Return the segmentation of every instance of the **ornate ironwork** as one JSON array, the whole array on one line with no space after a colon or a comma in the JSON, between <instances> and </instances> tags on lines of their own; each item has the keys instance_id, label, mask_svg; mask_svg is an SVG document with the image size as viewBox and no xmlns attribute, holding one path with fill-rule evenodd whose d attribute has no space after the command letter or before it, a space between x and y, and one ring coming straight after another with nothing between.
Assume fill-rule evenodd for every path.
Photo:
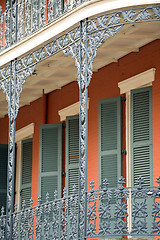
<instances>
[{"instance_id":1,"label":"ornate ironwork","mask_svg":"<svg viewBox=\"0 0 160 240\"><path fill-rule=\"evenodd\" d=\"M66 0L64 3L64 13L65 13L71 10L71 5L70 0Z\"/></svg>"},{"instance_id":2,"label":"ornate ironwork","mask_svg":"<svg viewBox=\"0 0 160 240\"><path fill-rule=\"evenodd\" d=\"M10 45L12 45L17 42L17 0L12 0L11 3L11 20L10 31L11 35L10 40Z\"/></svg>"},{"instance_id":3,"label":"ornate ironwork","mask_svg":"<svg viewBox=\"0 0 160 240\"><path fill-rule=\"evenodd\" d=\"M112 37L120 31L125 24L130 24L143 22L156 21L160 21L160 6L154 7L151 6L143 9L132 9L109 14L83 21L76 27L67 33L35 51L17 60L13 60L9 65L0 70L1 77L0 80L0 87L6 94L6 98L8 102L9 128L9 142L8 171L8 193L7 198L8 204L6 222L7 220L7 240L10 236L10 228L12 228L12 207L13 199L12 199L14 187L13 183L14 171L14 164L15 139L15 120L17 116L19 108L19 98L22 91L22 87L27 77L32 74L37 63L63 50L66 56L71 55L75 62L78 72L78 81L80 92L80 140L79 183L78 226L78 238L81 239L87 236L87 229L86 225L87 219L86 213L87 205L87 195L86 197L87 183L86 169L87 161L87 123L88 119L87 112L88 88L92 77L92 65L98 49L101 45L104 39ZM133 207L132 215L133 219L132 235L146 234L148 231L146 222L147 212L146 200L148 195L148 189L142 186L140 177L138 181L139 186L132 189ZM127 219L127 206L128 190L124 188L121 180L121 187L115 191L115 197L117 201L115 213L116 223L114 233L126 235L129 234L126 223ZM31 1L25 0L25 7L26 11L32 20L30 21L27 15L25 18L25 27L29 23L26 33L27 35L38 29L39 24L44 26L46 20L44 11L39 12L39 5L38 0ZM7 47L16 41L16 20L15 22L17 7L15 1L12 1L12 9L7 4L5 14L5 46ZM108 217L109 225L105 224L106 217L102 212L103 200L107 202L107 207L105 211L110 211L110 198L106 198L106 191L109 193L110 190L105 190L101 189L99 193L100 205L100 223L99 234L110 234L110 214ZM62 227L61 232L63 239L67 239L68 199L64 190L63 204L61 218ZM63 14L62 7L62 2L59 0L54 1L49 1L48 9L49 14L48 21L52 20L52 13L55 13L54 18L58 17ZM37 225L36 227L37 239L40 239L42 233L39 227L42 223L42 210L39 203L36 213L37 215ZM97 234L96 228L89 226L89 237ZM20 21L17 26L21 29L17 36L22 36L22 24ZM70 10L70 4L67 0L65 7L65 12ZM153 228L154 233L158 233L158 228L159 222ZM79 1L74 1L72 6L76 7ZM94 211L94 218L93 222L96 221L96 211ZM153 215L157 214L154 208ZM157 208L157 202L153 205ZM9 41L12 36L13 42ZM47 233L49 226L46 225ZM22 236L24 229L21 228ZM138 207L138 214L135 208ZM45 1L41 2L45 6ZM139 202L139 198L144 200ZM57 210L61 206L57 205ZM25 217L23 215L22 224ZM51 227L55 229L55 225ZM11 34L9 33L11 27ZM152 195L157 197L159 195ZM56 199L54 203L57 204Z\"/></svg>"},{"instance_id":4,"label":"ornate ironwork","mask_svg":"<svg viewBox=\"0 0 160 240\"><path fill-rule=\"evenodd\" d=\"M160 175L158 178L157 176L157 181L156 181L158 184L157 188L153 188L152 194L153 202L153 209L152 213L153 219L153 224L152 228L153 232L152 233L159 235L160 235L160 201L159 203L160 195Z\"/></svg>"},{"instance_id":5,"label":"ornate ironwork","mask_svg":"<svg viewBox=\"0 0 160 240\"><path fill-rule=\"evenodd\" d=\"M55 12L54 7L54 0L49 0L48 3L48 23L49 23L54 20L54 10Z\"/></svg>"},{"instance_id":6,"label":"ornate ironwork","mask_svg":"<svg viewBox=\"0 0 160 240\"><path fill-rule=\"evenodd\" d=\"M7 78L2 81L0 86L6 94L6 97L8 104L9 128L9 141L8 162L8 170L7 191L7 231L7 236L9 240L10 233L11 235L10 230L12 227L12 216L13 208L14 186L14 179L15 157L15 121L18 113L19 107L19 101L20 95L22 91L22 87L25 82L26 78L34 72L35 66L19 73L18 75L17 72L17 60L15 60L10 63L10 68L9 72L6 73L7 77Z\"/></svg>"},{"instance_id":7,"label":"ornate ironwork","mask_svg":"<svg viewBox=\"0 0 160 240\"><path fill-rule=\"evenodd\" d=\"M5 240L5 232L6 220L6 216L4 214L4 208L3 206L1 210L0 221L0 239Z\"/></svg>"},{"instance_id":8,"label":"ornate ironwork","mask_svg":"<svg viewBox=\"0 0 160 240\"><path fill-rule=\"evenodd\" d=\"M31 0L25 0L25 36L24 34L25 37L31 34Z\"/></svg>"},{"instance_id":9,"label":"ornate ironwork","mask_svg":"<svg viewBox=\"0 0 160 240\"><path fill-rule=\"evenodd\" d=\"M76 193L76 187L74 184L73 189L73 193L70 197L69 208L69 230L70 228L69 235L69 240L79 239L78 238L77 234L78 224L78 218L77 220L78 212L78 201Z\"/></svg>"},{"instance_id":10,"label":"ornate ironwork","mask_svg":"<svg viewBox=\"0 0 160 240\"><path fill-rule=\"evenodd\" d=\"M49 193L47 193L46 196L46 201L44 205L44 235L46 240L50 240L50 228L51 226L50 221L51 205L49 202Z\"/></svg>"},{"instance_id":11,"label":"ornate ironwork","mask_svg":"<svg viewBox=\"0 0 160 240\"><path fill-rule=\"evenodd\" d=\"M42 204L41 197L38 197L38 205L36 209L36 240L41 240L42 226L42 219L43 209Z\"/></svg>"},{"instance_id":12,"label":"ornate ironwork","mask_svg":"<svg viewBox=\"0 0 160 240\"><path fill-rule=\"evenodd\" d=\"M25 0L25 3L21 0L17 5L15 0L12 0L12 8L7 0L6 7L4 16L5 20L5 48L6 48L18 41L44 26L48 23L58 18L63 14L70 11L86 1L74 0L72 4L69 0L64 1L64 8L63 5L62 0L48 0L48 11L46 11L46 0L39 1L37 0L32 1L30 0ZM96 55L96 48L102 44L103 40L107 38L112 37L122 29L124 25L142 22L156 21L160 20L160 10L159 6L149 6L145 8L140 8L128 10L118 11L114 13L106 14L102 16L88 20L88 34L92 34L91 40L92 50L94 49ZM23 24L24 20L25 15L25 24ZM17 30L18 32L18 40L17 38ZM3 30L2 33L3 36Z\"/></svg>"},{"instance_id":13,"label":"ornate ironwork","mask_svg":"<svg viewBox=\"0 0 160 240\"><path fill-rule=\"evenodd\" d=\"M115 207L115 215L114 213L115 220L115 224L114 233L119 235L128 234L127 217L128 217L127 208L127 202L129 195L128 189L124 187L125 182L123 177L121 177L118 182L120 186L116 189L115 190L115 196L114 196L116 200Z\"/></svg>"},{"instance_id":14,"label":"ornate ironwork","mask_svg":"<svg viewBox=\"0 0 160 240\"><path fill-rule=\"evenodd\" d=\"M28 0L21 0L17 2L16 0L12 0L10 5L8 0L6 3L6 7L4 16L5 22L5 48L7 48L27 36L46 25L47 22L51 22L60 17L67 12L71 11L74 8L79 6L83 2L79 1L74 1L72 5L69 0L65 1L63 7L63 1L61 0L49 0L48 3L48 11L46 11L47 5L47 4L46 0L32 0L34 1ZM3 31L1 31L2 38L3 40ZM3 48L3 45L0 50L0 52Z\"/></svg>"},{"instance_id":15,"label":"ornate ironwork","mask_svg":"<svg viewBox=\"0 0 160 240\"><path fill-rule=\"evenodd\" d=\"M38 30L39 16L39 1L37 0L32 0L32 4L31 2L32 5L31 12L32 26L31 24L32 29L31 32L33 32L37 30Z\"/></svg>"},{"instance_id":16,"label":"ornate ironwork","mask_svg":"<svg viewBox=\"0 0 160 240\"><path fill-rule=\"evenodd\" d=\"M46 0L41 0L40 3L39 9L40 9L39 25L40 29L41 28L45 25L47 20L46 17Z\"/></svg>"},{"instance_id":17,"label":"ornate ironwork","mask_svg":"<svg viewBox=\"0 0 160 240\"><path fill-rule=\"evenodd\" d=\"M12 238L17 240L18 239L19 227L19 216L17 208L17 204L15 204L15 207L13 215L13 234L12 232L13 236L14 237Z\"/></svg>"},{"instance_id":18,"label":"ornate ironwork","mask_svg":"<svg viewBox=\"0 0 160 240\"><path fill-rule=\"evenodd\" d=\"M147 215L148 217L147 208L147 201L149 189L143 186L143 184L144 182L142 177L137 178L137 182L138 186L132 189L132 193L131 191L133 201L132 202L132 209L133 207L132 216L132 235L143 235L148 233L147 224Z\"/></svg>"},{"instance_id":19,"label":"ornate ironwork","mask_svg":"<svg viewBox=\"0 0 160 240\"><path fill-rule=\"evenodd\" d=\"M19 4L17 5L18 11L17 22L18 20L17 29L18 34L17 32L18 37L17 35L17 40L21 40L23 38L24 34L24 4L23 0L20 0Z\"/></svg>"},{"instance_id":20,"label":"ornate ironwork","mask_svg":"<svg viewBox=\"0 0 160 240\"><path fill-rule=\"evenodd\" d=\"M10 39L10 29L11 15L11 10L9 5L9 1L7 1L6 4L6 9L4 14L5 28L5 48L8 48L10 45L11 44Z\"/></svg>"},{"instance_id":21,"label":"ornate ironwork","mask_svg":"<svg viewBox=\"0 0 160 240\"><path fill-rule=\"evenodd\" d=\"M87 231L87 235L92 237L97 235L96 230L96 224L97 226L96 221L97 217L96 208L97 197L97 193L94 189L95 185L94 186L94 181L92 180L90 184L91 189L88 193L87 204L88 202L88 218Z\"/></svg>"},{"instance_id":22,"label":"ornate ironwork","mask_svg":"<svg viewBox=\"0 0 160 240\"><path fill-rule=\"evenodd\" d=\"M20 239L24 240L26 235L27 235L27 230L26 226L27 218L27 212L25 208L26 208L25 199L24 202L22 204L22 211L20 213Z\"/></svg>"},{"instance_id":23,"label":"ornate ironwork","mask_svg":"<svg viewBox=\"0 0 160 240\"><path fill-rule=\"evenodd\" d=\"M2 13L2 8L0 5L0 53L2 51L3 47L3 19L4 15Z\"/></svg>"},{"instance_id":24,"label":"ornate ironwork","mask_svg":"<svg viewBox=\"0 0 160 240\"><path fill-rule=\"evenodd\" d=\"M55 240L59 238L60 232L60 217L61 219L60 212L60 202L58 200L58 193L59 192L55 191L54 196L54 200L52 206L52 214L53 212L52 221L52 239Z\"/></svg>"},{"instance_id":25,"label":"ornate ironwork","mask_svg":"<svg viewBox=\"0 0 160 240\"><path fill-rule=\"evenodd\" d=\"M94 238L98 237L105 238L129 236L143 236L147 237L151 236L153 237L157 236L160 237L160 219L160 209L159 204L160 192L159 194L160 186L154 187L147 187L143 186L143 180L140 176L137 181L137 185L131 188L125 187L124 179L121 177L119 181L119 188L109 188L109 182L105 179L101 188L96 190L94 188L94 183L92 180L90 184L91 189L86 192L87 196L87 229L85 238ZM16 205L13 214L13 239L33 239L33 235L38 239L51 239L56 240L67 239L71 240L78 239L77 235L78 233L78 196L76 193L76 189L74 186L73 193L69 196L67 196L65 188L63 192L63 198L57 200L57 190L54 195L54 200L50 202L48 194L47 195L46 201L43 205L39 196L38 206L32 207L33 200L31 199L29 208L25 209L25 203L23 201L22 210L18 211ZM2 209L0 220L0 235L1 239L6 239L5 234L5 222L8 220L4 214L4 209ZM130 217L127 211L127 202L129 191L131 190L132 213ZM128 217L132 218L132 227L131 231L128 230L127 225ZM36 219L36 228L34 228L34 219ZM150 222L152 225L152 229L148 227ZM148 204L148 200L152 200L149 206ZM160 177L156 179L160 183ZM148 216L149 222L145 221Z\"/></svg>"},{"instance_id":26,"label":"ornate ironwork","mask_svg":"<svg viewBox=\"0 0 160 240\"><path fill-rule=\"evenodd\" d=\"M61 236L60 234L61 238L62 239L67 240L68 238L67 228L68 224L68 204L67 191L65 187L63 190L63 194L61 211Z\"/></svg>"},{"instance_id":27,"label":"ornate ironwork","mask_svg":"<svg viewBox=\"0 0 160 240\"><path fill-rule=\"evenodd\" d=\"M33 204L33 200L31 197L30 202L30 206L28 210L28 239L33 239L34 230L33 226L34 227L33 223L34 219L34 211Z\"/></svg>"},{"instance_id":28,"label":"ornate ironwork","mask_svg":"<svg viewBox=\"0 0 160 240\"><path fill-rule=\"evenodd\" d=\"M63 4L63 1L61 0L55 0L55 18L56 18L60 17L63 13L63 6L62 8Z\"/></svg>"},{"instance_id":29,"label":"ornate ironwork","mask_svg":"<svg viewBox=\"0 0 160 240\"><path fill-rule=\"evenodd\" d=\"M103 182L101 190L99 192L99 235L102 236L111 235L111 205L112 193L111 189L108 188L108 179L104 179Z\"/></svg>"},{"instance_id":30,"label":"ornate ironwork","mask_svg":"<svg viewBox=\"0 0 160 240\"><path fill-rule=\"evenodd\" d=\"M97 48L100 47L104 39L112 37L116 34L122 29L124 25L143 22L160 21L160 8L158 5L157 7L149 6L150 7L139 9L140 8L123 11L120 11L113 13L103 15L99 17L90 19L86 21L88 26L87 29L87 35L88 49L87 53L88 57L88 86L92 76L92 67L93 61L96 56ZM79 68L79 64L76 59L78 59L80 39L80 25L46 45L30 54L27 54L25 57L18 59L21 68L29 68L32 64L37 63L63 50L66 56L71 55L75 60L76 67ZM55 6L54 1L50 0L48 4L48 14L50 11L50 15L54 10ZM31 4L30 0L25 0L25 8L27 7L26 11L31 12ZM29 26L31 17L27 12L25 19L26 23L24 25ZM5 69L1 68L1 72L6 72L8 66L6 66ZM22 61L27 62L27 66L23 66ZM26 28L25 32L28 36L29 32L29 27L27 31ZM40 55L41 51L46 53L42 56ZM51 18L51 14L48 18L48 22ZM28 59L32 59L33 60L29 63ZM7 32L7 27L5 27L5 31ZM80 76L79 71L77 76ZM28 14L29 16L28 21L27 18ZM2 73L1 78L2 80Z\"/></svg>"}]
</instances>

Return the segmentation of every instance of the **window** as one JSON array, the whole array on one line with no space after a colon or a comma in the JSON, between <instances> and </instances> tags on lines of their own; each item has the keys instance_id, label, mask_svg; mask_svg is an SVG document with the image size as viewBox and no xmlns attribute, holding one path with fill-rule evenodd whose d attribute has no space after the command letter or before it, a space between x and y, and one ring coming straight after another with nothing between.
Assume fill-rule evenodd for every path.
<instances>
[{"instance_id":1,"label":"window","mask_svg":"<svg viewBox=\"0 0 160 240\"><path fill-rule=\"evenodd\" d=\"M26 207L30 207L30 201L32 189L32 139L34 132L34 123L32 123L22 128L15 132L15 141L17 146L16 157L16 171L15 196L15 201L17 204L18 210L19 208L20 210L25 199Z\"/></svg>"},{"instance_id":2,"label":"window","mask_svg":"<svg viewBox=\"0 0 160 240\"><path fill-rule=\"evenodd\" d=\"M126 182L128 187L134 185L137 175L143 172L138 172L138 167L136 170L136 166L139 161L137 157L136 152L138 153L138 148L135 147L143 143L142 139L149 143L149 150L148 157L150 157L151 161L148 166L152 167L152 149L151 151L152 145L152 89L146 87L151 86L155 78L155 69L153 68L148 70L130 78L123 81L118 84L121 94L126 94L126 149L127 153L126 158ZM152 185L152 172L150 168L150 176L147 184ZM148 141L145 131L147 130L148 134ZM143 154L146 153L143 150ZM147 116L148 112L150 114ZM143 122L140 121L143 120Z\"/></svg>"},{"instance_id":3,"label":"window","mask_svg":"<svg viewBox=\"0 0 160 240\"><path fill-rule=\"evenodd\" d=\"M119 179L122 174L121 160L122 152L121 146L122 130L122 116L121 111L122 113L121 106L122 102L121 97L115 97L111 98L105 99L99 101L99 185L101 186L103 182L104 179L107 178L109 182L109 186L110 188L114 188L118 186L118 181ZM115 201L114 199L115 198L111 199L111 228L113 232L115 219L114 217ZM117 238L116 235L115 238Z\"/></svg>"},{"instance_id":4,"label":"window","mask_svg":"<svg viewBox=\"0 0 160 240\"><path fill-rule=\"evenodd\" d=\"M62 124L61 123L57 124L49 124L41 125L40 130L40 179L39 192L42 197L42 202L45 202L47 192L49 193L50 199L54 199L54 191L57 190L58 192L58 196L60 199L62 192ZM79 161L79 120L78 116L66 117L66 147L65 145L66 151L66 185L69 196L72 192L73 185L76 185L77 191L78 193L78 183L79 173L78 175L79 167L78 163Z\"/></svg>"},{"instance_id":5,"label":"window","mask_svg":"<svg viewBox=\"0 0 160 240\"><path fill-rule=\"evenodd\" d=\"M62 136L62 123L54 124L45 124L40 126L40 146L39 180L39 193L42 197L42 202L45 202L47 192L48 192L51 200L54 198L54 191L57 190L58 192L58 198L61 198L62 194L62 157L63 153L62 152L63 148L62 146L63 138L65 138L65 145L64 147L66 155L65 158L66 180L65 185L66 186L68 195L72 194L72 189L75 184L78 194L79 169L79 108L79 102L77 102L63 109L59 110L60 121L65 121L66 123L65 136ZM89 107L89 99L88 101L88 109Z\"/></svg>"},{"instance_id":6,"label":"window","mask_svg":"<svg viewBox=\"0 0 160 240\"><path fill-rule=\"evenodd\" d=\"M148 186L153 184L153 175L152 171L153 167L152 150L152 89L151 85L155 78L155 69L153 68L135 76L123 81L118 84L121 94L126 94L126 149L127 153L126 158L126 183L127 187L135 185L137 177L140 175L144 178L144 185ZM130 217L132 211L131 200L130 197L128 204L128 210ZM149 198L147 201L148 206L148 210L152 208L152 204ZM151 225L152 219L147 219L149 229L151 229ZM128 227L131 232L131 225L132 219L130 218Z\"/></svg>"},{"instance_id":7,"label":"window","mask_svg":"<svg viewBox=\"0 0 160 240\"><path fill-rule=\"evenodd\" d=\"M131 161L132 185L135 185L138 177L139 176L143 177L145 186L152 186L153 184L153 172L152 141L152 87L147 87L140 89L132 90L131 95Z\"/></svg>"}]
</instances>

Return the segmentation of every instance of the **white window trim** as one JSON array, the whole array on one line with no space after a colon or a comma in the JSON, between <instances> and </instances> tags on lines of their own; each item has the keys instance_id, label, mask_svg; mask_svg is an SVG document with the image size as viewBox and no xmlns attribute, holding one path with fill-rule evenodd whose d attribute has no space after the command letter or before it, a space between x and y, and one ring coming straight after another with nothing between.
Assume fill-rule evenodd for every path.
<instances>
[{"instance_id":1,"label":"white window trim","mask_svg":"<svg viewBox=\"0 0 160 240\"><path fill-rule=\"evenodd\" d=\"M147 86L151 85L155 78L155 70L157 69L153 68L151 69L150 69L146 71L134 76L123 81L118 83L118 87L120 88L120 94L126 93L132 91L130 90L134 89Z\"/></svg>"},{"instance_id":2,"label":"white window trim","mask_svg":"<svg viewBox=\"0 0 160 240\"><path fill-rule=\"evenodd\" d=\"M78 115L80 111L80 102L77 102L69 106L58 111L58 113L60 117L60 121L65 121L67 116L71 116ZM89 110L89 100L90 100L88 97L88 102L87 107Z\"/></svg>"},{"instance_id":3,"label":"white window trim","mask_svg":"<svg viewBox=\"0 0 160 240\"><path fill-rule=\"evenodd\" d=\"M152 83L155 79L155 68L151 68L151 69L134 76L123 81L118 83L118 87L120 88L120 94L126 94L126 153L127 151L126 160L126 183L127 187L131 187L131 151L130 147L131 143L130 141L131 127L130 125L131 121L130 117L131 118L130 114L131 108L130 104L131 102L130 95L131 97L131 90L144 87L151 86L152 86ZM132 212L131 205L131 194L129 194L128 205L128 211L130 217L131 215L131 210ZM128 228L130 232L131 230L131 216L128 220Z\"/></svg>"},{"instance_id":4,"label":"white window trim","mask_svg":"<svg viewBox=\"0 0 160 240\"><path fill-rule=\"evenodd\" d=\"M30 137L31 136L33 136L34 132L34 123L32 123L16 131L15 136L15 141L16 143Z\"/></svg>"},{"instance_id":5,"label":"white window trim","mask_svg":"<svg viewBox=\"0 0 160 240\"><path fill-rule=\"evenodd\" d=\"M127 185L128 187L131 186L131 176L130 149L130 108L130 94L132 89L134 89L144 87L151 86L153 81L155 80L155 68L151 68L151 69L134 76L123 81L118 83L118 87L120 88L120 94L126 94L126 149L127 153L126 160L126 167Z\"/></svg>"},{"instance_id":6,"label":"white window trim","mask_svg":"<svg viewBox=\"0 0 160 240\"><path fill-rule=\"evenodd\" d=\"M22 145L22 141L25 139L32 138L34 133L34 123L32 123L16 131L15 136L15 141L17 145L17 150L16 165L17 167L16 172L16 176L15 193L16 191L15 197L15 201L17 204L17 208L20 209L20 192L21 174L21 159Z\"/></svg>"}]
</instances>

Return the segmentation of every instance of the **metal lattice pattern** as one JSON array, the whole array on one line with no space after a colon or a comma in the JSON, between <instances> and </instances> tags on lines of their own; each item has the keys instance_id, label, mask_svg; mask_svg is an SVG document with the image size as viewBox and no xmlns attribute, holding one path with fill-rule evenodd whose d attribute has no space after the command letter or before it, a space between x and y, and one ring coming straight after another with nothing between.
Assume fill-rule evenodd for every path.
<instances>
[{"instance_id":1,"label":"metal lattice pattern","mask_svg":"<svg viewBox=\"0 0 160 240\"><path fill-rule=\"evenodd\" d=\"M150 6L142 9L137 8L124 11L119 11L114 13L106 14L96 18L86 20L86 25L83 21L83 30L84 35L82 35L83 41L86 39L84 46L80 46L80 26L77 27L65 34L37 50L29 54L22 58L18 58L18 64L19 66L18 71L21 71L59 52L59 51L63 51L66 56L71 55L75 60L75 64L78 70L78 80L82 74L79 74L79 64L80 48L83 53L87 43L87 49L86 53L88 58L88 67L87 71L88 79L87 85L89 85L92 75L92 68L93 61L96 56L98 47L100 47L105 39L112 37L116 34L122 29L124 25L129 24L145 22L160 21L160 6L152 7L154 6ZM9 64L4 68L0 69L0 81L8 77L9 71L8 73ZM49 1L48 6L49 7L48 12L55 12L54 7L51 0ZM30 4L30 0L26 0L26 12L30 12L32 10L28 5ZM5 23L5 29L6 35L10 30L10 23ZM4 20L4 16L0 15L0 28L2 25ZM1 34L0 45L4 46L2 45L3 37ZM30 23L26 22L27 21L25 18L26 25L29 29ZM10 16L9 10L4 14L8 14ZM87 29L85 28L87 23Z\"/></svg>"},{"instance_id":2,"label":"metal lattice pattern","mask_svg":"<svg viewBox=\"0 0 160 240\"><path fill-rule=\"evenodd\" d=\"M91 182L91 190L87 192L88 200L88 205L87 236L85 236L90 238L95 237L104 237L108 238L112 237L135 236L135 237L142 236L146 237L153 236L159 236L160 232L159 229L160 225L159 218L160 211L159 204L159 195L160 185L157 187L147 187L143 186L143 178L138 176L136 187L129 188L124 186L125 184L124 178L121 177L119 180L119 188L109 188L109 184L107 178L103 182L102 188L98 190L94 190L94 181ZM128 211L128 206L129 192L131 192L131 200L132 212L130 217ZM132 225L131 230L129 233L128 226L128 219L131 218ZM160 176L157 179L158 184L160 181Z\"/></svg>"},{"instance_id":3,"label":"metal lattice pattern","mask_svg":"<svg viewBox=\"0 0 160 240\"><path fill-rule=\"evenodd\" d=\"M12 222L13 203L14 189L14 179L15 157L15 121L18 113L19 107L19 99L22 91L22 87L25 82L26 78L34 72L35 66L29 68L25 71L24 71L19 74L17 74L16 67L17 61L15 60L10 63L9 77L1 82L1 87L6 95L6 99L8 103L9 128L9 144L8 165L8 170L7 191L7 220L6 218L7 224L7 236L9 240L10 234L10 229Z\"/></svg>"},{"instance_id":4,"label":"metal lattice pattern","mask_svg":"<svg viewBox=\"0 0 160 240\"><path fill-rule=\"evenodd\" d=\"M136 187L129 188L124 186L125 184L124 178L119 179L119 188L109 188L109 184L107 179L104 180L101 189L95 190L94 187L94 181L92 180L90 184L90 190L84 193L87 195L87 225L86 238L104 237L108 238L113 237L133 236L138 237L138 236L151 237L160 236L159 225L160 224L159 219L160 213L159 200L160 184L156 187L147 187L143 186L143 179L139 176ZM66 239L72 240L77 239L78 229L78 197L74 186L72 190L72 194L69 196L66 195L66 189L63 190L63 198L57 200L57 191L54 195L54 200L50 201L48 193L46 196L46 201L43 205L41 202L41 198L39 196L38 206L34 207L32 199L30 201L30 207L25 209L25 202L23 202L22 209L21 211L17 211L17 205L15 208L13 215L13 239L32 239L34 234L38 240L44 237L48 240L51 239L55 240ZM4 209L2 208L0 219L0 235L1 239L5 239L5 227L6 217L4 214ZM128 206L127 201L129 197L129 190L131 193L131 198L132 212L130 217L128 213ZM132 222L131 231L128 230L128 218L132 217ZM160 183L160 177L158 177L156 182ZM145 221L147 217L150 221ZM151 206L151 211L148 210ZM147 203L149 199L150 204ZM36 226L34 225L36 221Z\"/></svg>"}]
</instances>

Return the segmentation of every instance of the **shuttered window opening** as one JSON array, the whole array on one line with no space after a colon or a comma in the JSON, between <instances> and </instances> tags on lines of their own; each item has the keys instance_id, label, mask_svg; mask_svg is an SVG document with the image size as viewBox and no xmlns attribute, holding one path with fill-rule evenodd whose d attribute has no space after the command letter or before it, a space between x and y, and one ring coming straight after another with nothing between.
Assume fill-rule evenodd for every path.
<instances>
[{"instance_id":1,"label":"shuttered window opening","mask_svg":"<svg viewBox=\"0 0 160 240\"><path fill-rule=\"evenodd\" d=\"M68 194L71 195L72 193L73 187L75 184L78 194L78 189L79 171L79 117L77 116L73 116L71 117L67 117L66 122L66 182Z\"/></svg>"},{"instance_id":2,"label":"shuttered window opening","mask_svg":"<svg viewBox=\"0 0 160 240\"><path fill-rule=\"evenodd\" d=\"M118 180L121 175L121 119L121 98L119 97L113 97L115 98L111 98L100 100L99 103L99 184L102 185L104 179L107 178L109 181L109 187L116 187L118 183Z\"/></svg>"},{"instance_id":3,"label":"shuttered window opening","mask_svg":"<svg viewBox=\"0 0 160 240\"><path fill-rule=\"evenodd\" d=\"M5 208L6 204L7 188L7 171L8 155L8 145L2 144L0 146L0 184L1 182L0 187L0 209L1 209L3 205Z\"/></svg>"},{"instance_id":4,"label":"shuttered window opening","mask_svg":"<svg viewBox=\"0 0 160 240\"><path fill-rule=\"evenodd\" d=\"M131 96L131 141L132 175L132 184L136 186L136 181L138 177L139 176L143 177L145 186L151 186L153 181L152 172L152 118L152 89L153 88L149 87L141 89L133 90Z\"/></svg>"},{"instance_id":5,"label":"shuttered window opening","mask_svg":"<svg viewBox=\"0 0 160 240\"><path fill-rule=\"evenodd\" d=\"M31 194L32 176L32 139L28 139L23 141L22 142L22 150L21 171L21 189L20 193L21 197L21 208L24 201L25 199L26 207L29 207L30 205Z\"/></svg>"},{"instance_id":6,"label":"shuttered window opening","mask_svg":"<svg viewBox=\"0 0 160 240\"><path fill-rule=\"evenodd\" d=\"M109 182L109 188L114 188L118 186L118 181L121 175L121 137L122 139L121 133L122 135L121 127L122 123L121 106L121 97L115 97L111 98L105 99L99 101L99 184L101 188L104 179L107 178ZM115 222L115 207L114 192L112 192L111 207L110 214L111 212L111 231L114 232ZM113 236L109 238L120 238L122 237ZM107 236L104 237L107 238Z\"/></svg>"},{"instance_id":7,"label":"shuttered window opening","mask_svg":"<svg viewBox=\"0 0 160 240\"><path fill-rule=\"evenodd\" d=\"M50 199L51 202L54 198L54 193L56 189L58 192L58 198L62 197L61 196L62 186L61 187L62 181L62 129L62 124L46 124L40 126L40 171L39 178L40 176L39 183L39 193L42 197L43 204L46 200L46 194L49 193Z\"/></svg>"},{"instance_id":8,"label":"shuttered window opening","mask_svg":"<svg viewBox=\"0 0 160 240\"><path fill-rule=\"evenodd\" d=\"M147 187L153 185L153 168L152 145L152 87L148 87L146 88L138 89L131 91L131 161L132 165L131 169L132 175L132 186L137 185L136 181L139 176L143 177L144 182L143 185ZM152 225L153 219L152 215L153 205L153 200L149 195L146 200L148 217L146 217L147 227L149 232L153 231L152 230ZM141 199L136 199L136 200L140 206L142 203ZM146 237L149 238L148 234Z\"/></svg>"}]
</instances>

